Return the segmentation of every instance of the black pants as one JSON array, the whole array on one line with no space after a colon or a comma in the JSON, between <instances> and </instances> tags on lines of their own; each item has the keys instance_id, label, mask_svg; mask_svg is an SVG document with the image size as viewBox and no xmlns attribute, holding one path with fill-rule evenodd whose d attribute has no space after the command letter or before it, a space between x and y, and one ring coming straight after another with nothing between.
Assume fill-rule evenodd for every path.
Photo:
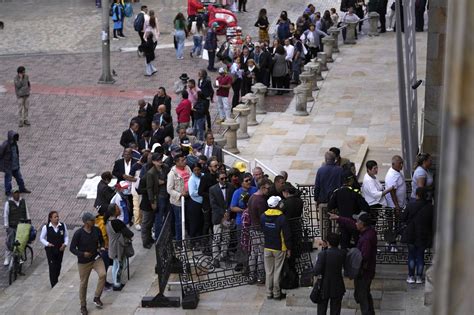
<instances>
[{"instance_id":1,"label":"black pants","mask_svg":"<svg viewBox=\"0 0 474 315\"><path fill-rule=\"evenodd\" d=\"M59 248L53 247L45 247L47 259L48 259L49 271L49 275L50 279L51 287L53 287L58 283L58 279L60 274L63 257L64 252L59 250Z\"/></svg>"},{"instance_id":2,"label":"black pants","mask_svg":"<svg viewBox=\"0 0 474 315\"><path fill-rule=\"evenodd\" d=\"M241 89L242 79L236 79L232 84L233 95L232 102L232 108L236 107L239 103L240 99L240 93Z\"/></svg>"},{"instance_id":3,"label":"black pants","mask_svg":"<svg viewBox=\"0 0 474 315\"><path fill-rule=\"evenodd\" d=\"M379 19L381 26L381 31L382 33L386 32L386 14L383 12L379 12Z\"/></svg>"},{"instance_id":4,"label":"black pants","mask_svg":"<svg viewBox=\"0 0 474 315\"><path fill-rule=\"evenodd\" d=\"M422 32L424 28L424 14L426 6L426 0L420 0L420 6L415 8L415 25L416 31Z\"/></svg>"},{"instance_id":5,"label":"black pants","mask_svg":"<svg viewBox=\"0 0 474 315\"><path fill-rule=\"evenodd\" d=\"M329 303L330 307L330 314L333 315L338 315L341 313L341 309L342 297L338 297L340 298L336 298L326 299L319 303L317 307L317 314L320 315L326 315L327 313L327 308Z\"/></svg>"},{"instance_id":6,"label":"black pants","mask_svg":"<svg viewBox=\"0 0 474 315\"><path fill-rule=\"evenodd\" d=\"M138 34L140 38L141 43L138 47L138 51L141 52L143 52L143 46L145 43L145 41L143 37L144 36L144 32L138 32Z\"/></svg>"},{"instance_id":7,"label":"black pants","mask_svg":"<svg viewBox=\"0 0 474 315\"><path fill-rule=\"evenodd\" d=\"M202 235L203 219L202 204L196 202L189 198L188 203L185 210L186 212L186 221L188 228L188 233L190 238L198 237Z\"/></svg>"},{"instance_id":8,"label":"black pants","mask_svg":"<svg viewBox=\"0 0 474 315\"><path fill-rule=\"evenodd\" d=\"M272 77L272 86L275 88L280 88L280 89L284 87L284 83L285 77L283 76L281 77ZM277 95L282 95L283 93L283 91L279 90L277 91Z\"/></svg>"},{"instance_id":9,"label":"black pants","mask_svg":"<svg viewBox=\"0 0 474 315\"><path fill-rule=\"evenodd\" d=\"M246 6L247 0L239 0L238 3L238 11L240 12L243 11L241 10L246 11Z\"/></svg>"},{"instance_id":10,"label":"black pants","mask_svg":"<svg viewBox=\"0 0 474 315\"><path fill-rule=\"evenodd\" d=\"M361 312L364 315L375 315L373 300L370 290L372 279L368 279L361 276L358 276L354 281L355 288L354 293L354 297L356 301L360 306Z\"/></svg>"},{"instance_id":11,"label":"black pants","mask_svg":"<svg viewBox=\"0 0 474 315\"><path fill-rule=\"evenodd\" d=\"M353 245L351 243L352 238L354 238L354 243L356 244L358 240L358 233L355 233L351 230L340 227L341 240L340 241L341 249L344 249L353 247Z\"/></svg>"},{"instance_id":12,"label":"black pants","mask_svg":"<svg viewBox=\"0 0 474 315\"><path fill-rule=\"evenodd\" d=\"M208 67L207 69L211 71L214 71L215 67L214 68L215 56L215 50L213 51L208 51L208 56L209 58L208 63Z\"/></svg>"}]
</instances>

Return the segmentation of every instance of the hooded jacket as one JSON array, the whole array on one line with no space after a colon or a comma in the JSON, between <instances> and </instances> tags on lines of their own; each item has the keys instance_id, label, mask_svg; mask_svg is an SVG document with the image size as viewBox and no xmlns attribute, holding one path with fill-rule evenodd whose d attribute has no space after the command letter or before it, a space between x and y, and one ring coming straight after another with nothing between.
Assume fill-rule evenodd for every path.
<instances>
[{"instance_id":1,"label":"hooded jacket","mask_svg":"<svg viewBox=\"0 0 474 315\"><path fill-rule=\"evenodd\" d=\"M277 209L267 209L261 217L261 226L264 236L264 248L268 250L275 251L285 251L289 249L291 250L291 234L289 225L282 211Z\"/></svg>"},{"instance_id":2,"label":"hooded jacket","mask_svg":"<svg viewBox=\"0 0 474 315\"><path fill-rule=\"evenodd\" d=\"M8 131L8 137L6 141L4 141L0 147L0 172L10 172L13 170L19 168L19 152L18 147L16 143L18 138L18 133L12 130ZM15 168L12 157L16 151L16 156L18 159L17 164L18 168Z\"/></svg>"}]
</instances>

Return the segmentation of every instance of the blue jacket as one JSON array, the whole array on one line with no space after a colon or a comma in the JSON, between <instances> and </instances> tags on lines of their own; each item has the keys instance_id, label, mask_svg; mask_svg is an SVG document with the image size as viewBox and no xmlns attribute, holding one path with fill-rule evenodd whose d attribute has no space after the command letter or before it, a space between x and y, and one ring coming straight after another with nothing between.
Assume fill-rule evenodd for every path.
<instances>
[{"instance_id":1,"label":"blue jacket","mask_svg":"<svg viewBox=\"0 0 474 315\"><path fill-rule=\"evenodd\" d=\"M318 169L315 181L314 196L314 201L321 203L327 203L329 200L332 193L337 189L342 186L342 168L334 164L327 164Z\"/></svg>"},{"instance_id":2,"label":"blue jacket","mask_svg":"<svg viewBox=\"0 0 474 315\"><path fill-rule=\"evenodd\" d=\"M281 210L275 209L269 209L263 213L261 217L261 228L264 235L264 248L269 250L276 251L286 251L287 249L291 249L291 234L290 227L286 218Z\"/></svg>"},{"instance_id":3,"label":"blue jacket","mask_svg":"<svg viewBox=\"0 0 474 315\"><path fill-rule=\"evenodd\" d=\"M217 48L217 36L215 32L214 32L211 27L207 32L204 46L204 50L205 49L209 51L215 51Z\"/></svg>"}]
</instances>

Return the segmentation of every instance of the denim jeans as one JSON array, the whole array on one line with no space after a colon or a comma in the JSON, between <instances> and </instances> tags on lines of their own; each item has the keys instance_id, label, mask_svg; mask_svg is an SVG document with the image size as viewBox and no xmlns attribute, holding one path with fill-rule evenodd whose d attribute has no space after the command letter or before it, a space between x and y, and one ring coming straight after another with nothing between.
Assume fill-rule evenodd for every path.
<instances>
[{"instance_id":1,"label":"denim jeans","mask_svg":"<svg viewBox=\"0 0 474 315\"><path fill-rule=\"evenodd\" d=\"M175 223L175 238L177 241L181 241L182 239L182 228L181 223L182 225L181 218L181 206L177 206L172 204L171 206L173 211Z\"/></svg>"},{"instance_id":2,"label":"denim jeans","mask_svg":"<svg viewBox=\"0 0 474 315\"><path fill-rule=\"evenodd\" d=\"M415 275L415 270L416 272L416 276L422 277L423 276L424 264L424 254L425 248L423 247L419 247L413 244L408 244L408 264L409 276L414 277Z\"/></svg>"},{"instance_id":3,"label":"denim jeans","mask_svg":"<svg viewBox=\"0 0 474 315\"><path fill-rule=\"evenodd\" d=\"M204 141L205 126L206 121L206 117L202 117L202 118L195 119L194 124L194 132L199 140L202 141Z\"/></svg>"},{"instance_id":4,"label":"denim jeans","mask_svg":"<svg viewBox=\"0 0 474 315\"><path fill-rule=\"evenodd\" d=\"M193 48L192 53L198 56L200 56L202 52L202 44L203 36L199 35L194 35L193 38L194 47Z\"/></svg>"},{"instance_id":5,"label":"denim jeans","mask_svg":"<svg viewBox=\"0 0 474 315\"><path fill-rule=\"evenodd\" d=\"M114 258L113 261L112 270L112 274L113 286L116 287L120 287L122 283L121 278L122 280L122 273L127 267L127 258L125 257L122 259Z\"/></svg>"},{"instance_id":6,"label":"denim jeans","mask_svg":"<svg viewBox=\"0 0 474 315\"><path fill-rule=\"evenodd\" d=\"M177 42L176 57L181 59L182 58L184 57L184 50L185 34L184 30L176 30L175 33L176 38Z\"/></svg>"},{"instance_id":7,"label":"denim jeans","mask_svg":"<svg viewBox=\"0 0 474 315\"><path fill-rule=\"evenodd\" d=\"M5 172L4 179L5 194L10 195L12 191L12 177L14 177L15 178L21 192L25 190L25 186L20 169L16 169L18 170L13 170L10 172Z\"/></svg>"},{"instance_id":8,"label":"denim jeans","mask_svg":"<svg viewBox=\"0 0 474 315\"><path fill-rule=\"evenodd\" d=\"M164 218L165 218L169 204L169 199L166 197L159 197L158 199L157 212L155 213L154 228L155 239L158 239L160 233L162 228Z\"/></svg>"},{"instance_id":9,"label":"denim jeans","mask_svg":"<svg viewBox=\"0 0 474 315\"><path fill-rule=\"evenodd\" d=\"M231 118L230 113L231 115L231 108L229 107L229 103L228 96L217 96L219 117L222 119L229 119Z\"/></svg>"}]
</instances>

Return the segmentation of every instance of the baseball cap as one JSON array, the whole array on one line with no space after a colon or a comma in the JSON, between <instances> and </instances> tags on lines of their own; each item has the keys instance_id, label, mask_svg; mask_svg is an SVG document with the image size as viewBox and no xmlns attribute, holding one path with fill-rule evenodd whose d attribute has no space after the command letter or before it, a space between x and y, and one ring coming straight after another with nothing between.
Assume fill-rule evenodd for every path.
<instances>
[{"instance_id":1,"label":"baseball cap","mask_svg":"<svg viewBox=\"0 0 474 315\"><path fill-rule=\"evenodd\" d=\"M220 25L216 22L213 22L212 25L213 29L215 26L216 28Z\"/></svg>"},{"instance_id":2,"label":"baseball cap","mask_svg":"<svg viewBox=\"0 0 474 315\"><path fill-rule=\"evenodd\" d=\"M352 171L348 170L344 170L342 173L342 178L344 181L354 178L354 173L353 175Z\"/></svg>"},{"instance_id":3,"label":"baseball cap","mask_svg":"<svg viewBox=\"0 0 474 315\"><path fill-rule=\"evenodd\" d=\"M181 151L181 149L179 145L173 144L169 147L169 150L170 152Z\"/></svg>"},{"instance_id":4,"label":"baseball cap","mask_svg":"<svg viewBox=\"0 0 474 315\"><path fill-rule=\"evenodd\" d=\"M358 214L354 214L353 217L354 219L362 222L368 225L372 224L372 220L370 216L367 212L361 212Z\"/></svg>"},{"instance_id":5,"label":"baseball cap","mask_svg":"<svg viewBox=\"0 0 474 315\"><path fill-rule=\"evenodd\" d=\"M281 200L282 199L278 196L271 196L267 201L267 203L270 208L274 208L278 206L278 205Z\"/></svg>"},{"instance_id":6,"label":"baseball cap","mask_svg":"<svg viewBox=\"0 0 474 315\"><path fill-rule=\"evenodd\" d=\"M159 153L153 153L152 157L151 158L152 161L161 161L163 157L163 155Z\"/></svg>"},{"instance_id":7,"label":"baseball cap","mask_svg":"<svg viewBox=\"0 0 474 315\"><path fill-rule=\"evenodd\" d=\"M202 144L200 143L196 143L192 145L192 148L198 150L200 150L202 148Z\"/></svg>"},{"instance_id":8,"label":"baseball cap","mask_svg":"<svg viewBox=\"0 0 474 315\"><path fill-rule=\"evenodd\" d=\"M220 74L225 73L225 71L223 67L220 67L218 71Z\"/></svg>"},{"instance_id":9,"label":"baseball cap","mask_svg":"<svg viewBox=\"0 0 474 315\"><path fill-rule=\"evenodd\" d=\"M95 216L91 213L89 212L85 212L82 216L82 220L84 223L88 221L92 221L95 220Z\"/></svg>"},{"instance_id":10,"label":"baseball cap","mask_svg":"<svg viewBox=\"0 0 474 315\"><path fill-rule=\"evenodd\" d=\"M116 188L123 189L128 189L129 187L129 183L126 181L120 181L120 182L116 184Z\"/></svg>"},{"instance_id":11,"label":"baseball cap","mask_svg":"<svg viewBox=\"0 0 474 315\"><path fill-rule=\"evenodd\" d=\"M180 141L181 145L184 146L191 146L191 144L189 140L189 138L185 137L183 137Z\"/></svg>"}]
</instances>

